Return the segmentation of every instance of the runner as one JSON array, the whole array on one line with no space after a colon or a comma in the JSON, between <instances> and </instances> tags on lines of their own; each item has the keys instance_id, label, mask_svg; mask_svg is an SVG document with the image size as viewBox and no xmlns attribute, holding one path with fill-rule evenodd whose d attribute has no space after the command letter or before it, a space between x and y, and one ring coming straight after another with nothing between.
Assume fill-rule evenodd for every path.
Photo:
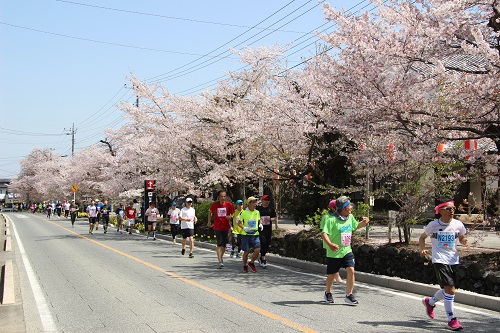
<instances>
[{"instance_id":1,"label":"runner","mask_svg":"<svg viewBox=\"0 0 500 333\"><path fill-rule=\"evenodd\" d=\"M243 201L241 200L237 200L236 203L236 207L235 211L233 215L232 234L231 244L232 246L232 250L230 256L232 259L235 255L236 258L240 258L241 245L242 233L242 229L239 227L237 222L239 214L243 211Z\"/></svg>"},{"instance_id":2,"label":"runner","mask_svg":"<svg viewBox=\"0 0 500 333\"><path fill-rule=\"evenodd\" d=\"M71 222L73 228L74 228L74 224L76 220L78 213L78 206L76 205L74 200L72 200L70 204L70 209L69 207L70 212Z\"/></svg>"},{"instance_id":3,"label":"runner","mask_svg":"<svg viewBox=\"0 0 500 333\"><path fill-rule=\"evenodd\" d=\"M326 219L322 229L322 237L327 246L327 269L326 290L324 294L325 302L330 304L334 302L331 290L334 280L341 267L345 268L347 273L345 302L350 305L356 306L358 303L353 294L354 283L355 279L355 268L354 255L352 252L351 243L352 233L358 229L366 226L369 222L369 217L363 217L363 222L358 222L351 213L353 207L346 196L341 196L336 201L337 212L330 218Z\"/></svg>"},{"instance_id":4,"label":"runner","mask_svg":"<svg viewBox=\"0 0 500 333\"><path fill-rule=\"evenodd\" d=\"M325 224L327 219L330 219L335 216L336 212L336 200L334 199L329 202L328 208L329 212L324 215L323 216L320 225L320 230L322 230L324 225ZM342 283L342 280L339 273L338 272L334 274L334 280L338 282L338 283ZM328 246L324 240L323 242L323 247L326 251L328 248Z\"/></svg>"},{"instance_id":5,"label":"runner","mask_svg":"<svg viewBox=\"0 0 500 333\"><path fill-rule=\"evenodd\" d=\"M107 233L108 225L109 225L110 213L112 209L111 205L109 205L107 200L104 200L100 210L101 218L101 220L103 220L104 233Z\"/></svg>"},{"instance_id":6,"label":"runner","mask_svg":"<svg viewBox=\"0 0 500 333\"><path fill-rule=\"evenodd\" d=\"M99 199L95 199L96 206L97 210L96 221L96 225L95 229L98 230L99 223L100 221L101 213L101 209L103 204L100 201L99 203Z\"/></svg>"},{"instance_id":7,"label":"runner","mask_svg":"<svg viewBox=\"0 0 500 333\"><path fill-rule=\"evenodd\" d=\"M222 190L218 192L218 201L214 202L211 206L208 212L208 220L207 227L210 228L212 227L212 215L214 218L213 228L216 236L217 242L217 248L218 268L224 268L223 260L223 256L226 248L226 244L229 244L229 232L231 228L231 224L230 222L233 216L234 212L234 207L231 203L226 201L226 192Z\"/></svg>"},{"instance_id":8,"label":"runner","mask_svg":"<svg viewBox=\"0 0 500 333\"><path fill-rule=\"evenodd\" d=\"M256 208L259 211L261 218L263 229L259 234L260 241L261 245L261 249L259 261L260 266L267 269L267 263L266 256L272 237L272 223L276 221L277 217L276 212L274 208L270 203L271 199L269 195L263 195L261 199L263 205Z\"/></svg>"},{"instance_id":9,"label":"runner","mask_svg":"<svg viewBox=\"0 0 500 333\"><path fill-rule=\"evenodd\" d=\"M237 224L242 230L242 250L244 251L243 256L243 272L248 274L248 266L254 272L258 272L254 263L257 259L260 253L259 229L262 230L262 225L260 219L260 214L256 207L258 198L252 196L247 199L247 209L243 210L238 216ZM251 261L247 263L250 248L253 248L253 252Z\"/></svg>"},{"instance_id":10,"label":"runner","mask_svg":"<svg viewBox=\"0 0 500 333\"><path fill-rule=\"evenodd\" d=\"M176 202L172 202L172 206L169 210L167 214L169 215L170 219L170 225L173 241L175 244L176 242L176 237L179 233L179 219L180 211L177 207L177 203Z\"/></svg>"},{"instance_id":11,"label":"runner","mask_svg":"<svg viewBox=\"0 0 500 333\"><path fill-rule=\"evenodd\" d=\"M454 314L454 299L456 291L458 287L458 279L456 275L457 269L459 262L459 255L456 246L457 239L463 245L470 247L469 242L465 235L466 231L465 227L461 221L453 218L455 207L453 201L445 201L435 206L435 213L440 214L440 218L431 222L425 227L423 232L419 239L420 254L423 258L429 253L425 248L425 239L431 236L432 252L432 260L437 278L439 284L441 288L431 297L426 297L421 300L426 308L427 315L434 320L434 310L436 302L440 300L444 300L444 308L448 317L448 325L454 332L464 328Z\"/></svg>"},{"instance_id":12,"label":"runner","mask_svg":"<svg viewBox=\"0 0 500 333\"><path fill-rule=\"evenodd\" d=\"M122 234L124 218L124 207L123 203L120 203L118 208L115 211L117 219L117 233L118 231L121 235Z\"/></svg>"},{"instance_id":13,"label":"runner","mask_svg":"<svg viewBox=\"0 0 500 333\"><path fill-rule=\"evenodd\" d=\"M69 218L70 216L70 202L66 200L63 205L64 209L64 216L65 218Z\"/></svg>"},{"instance_id":14,"label":"runner","mask_svg":"<svg viewBox=\"0 0 500 333\"><path fill-rule=\"evenodd\" d=\"M149 239L150 233L152 230L153 234L153 240L156 240L156 233L157 215L159 214L159 210L155 207L155 203L151 201L149 208L146 210L145 215L147 217L148 221L148 230L147 239Z\"/></svg>"},{"instance_id":15,"label":"runner","mask_svg":"<svg viewBox=\"0 0 500 333\"><path fill-rule=\"evenodd\" d=\"M49 203L46 208L46 209L47 216L50 220L52 212L52 207Z\"/></svg>"},{"instance_id":16,"label":"runner","mask_svg":"<svg viewBox=\"0 0 500 333\"><path fill-rule=\"evenodd\" d=\"M181 209L179 219L181 222L182 246L181 254L183 255L185 254L186 240L189 239L190 243L190 248L189 259L194 257L193 251L194 247L194 238L193 240L194 232L194 225L197 221L197 218L195 214L195 210L192 206L193 203L192 198L187 198L185 202L186 206Z\"/></svg>"},{"instance_id":17,"label":"runner","mask_svg":"<svg viewBox=\"0 0 500 333\"><path fill-rule=\"evenodd\" d=\"M88 215L89 223L90 227L89 229L89 233L92 234L93 232L95 222L96 224L97 212L97 207L95 206L95 202L96 201L92 200L90 205L88 207L87 205L86 211Z\"/></svg>"},{"instance_id":18,"label":"runner","mask_svg":"<svg viewBox=\"0 0 500 333\"><path fill-rule=\"evenodd\" d=\"M134 202L130 202L129 207L126 208L125 213L129 234L132 234L132 230L134 229L135 221L137 214L137 212L135 208L134 207Z\"/></svg>"}]
</instances>

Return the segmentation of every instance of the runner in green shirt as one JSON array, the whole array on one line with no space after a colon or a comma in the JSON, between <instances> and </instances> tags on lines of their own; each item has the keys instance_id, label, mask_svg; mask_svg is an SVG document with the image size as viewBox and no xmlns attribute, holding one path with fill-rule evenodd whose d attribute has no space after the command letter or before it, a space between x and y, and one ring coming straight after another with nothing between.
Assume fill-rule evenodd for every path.
<instances>
[{"instance_id":1,"label":"runner in green shirt","mask_svg":"<svg viewBox=\"0 0 500 333\"><path fill-rule=\"evenodd\" d=\"M324 296L325 302L330 303L334 303L331 291L332 286L336 275L342 266L347 270L346 291L346 295L345 302L350 305L357 305L358 301L354 297L352 293L354 286L355 274L354 265L354 257L351 246L352 233L358 229L366 226L369 222L369 217L363 217L363 222L358 222L351 213L353 208L348 198L344 196L340 196L336 201L337 212L331 216L329 213L324 222L322 220L322 236L327 252L327 269L326 290Z\"/></svg>"}]
</instances>

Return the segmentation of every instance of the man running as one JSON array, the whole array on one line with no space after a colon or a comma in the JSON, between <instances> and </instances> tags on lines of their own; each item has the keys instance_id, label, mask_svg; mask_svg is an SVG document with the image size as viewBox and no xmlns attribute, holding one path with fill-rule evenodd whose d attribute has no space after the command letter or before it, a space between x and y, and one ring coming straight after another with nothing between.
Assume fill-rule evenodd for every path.
<instances>
[{"instance_id":1,"label":"man running","mask_svg":"<svg viewBox=\"0 0 500 333\"><path fill-rule=\"evenodd\" d=\"M261 217L261 221L263 226L263 230L259 234L261 245L261 249L259 261L261 267L267 268L267 263L266 256L272 237L272 223L276 221L277 217L276 211L272 205L270 205L271 199L269 195L263 195L261 199L261 205L256 208L259 212Z\"/></svg>"},{"instance_id":2,"label":"man running","mask_svg":"<svg viewBox=\"0 0 500 333\"><path fill-rule=\"evenodd\" d=\"M96 224L97 214L97 207L95 206L95 202L96 201L92 200L90 205L87 206L86 211L88 216L89 222L89 233L92 234L93 232L95 222Z\"/></svg>"},{"instance_id":3,"label":"man running","mask_svg":"<svg viewBox=\"0 0 500 333\"><path fill-rule=\"evenodd\" d=\"M129 207L126 208L125 213L129 234L132 234L132 230L134 229L135 221L137 214L137 212L135 208L134 207L134 202L130 202Z\"/></svg>"},{"instance_id":4,"label":"man running","mask_svg":"<svg viewBox=\"0 0 500 333\"><path fill-rule=\"evenodd\" d=\"M216 236L217 242L217 248L218 268L224 268L223 260L223 256L226 248L226 244L229 244L229 231L231 228L231 224L230 222L233 216L234 212L234 207L231 203L226 201L227 196L225 191L218 191L218 201L214 202L211 206L208 212L208 221L207 226L208 228L212 227L211 219L212 221L212 215L214 218L213 228Z\"/></svg>"},{"instance_id":5,"label":"man running","mask_svg":"<svg viewBox=\"0 0 500 333\"><path fill-rule=\"evenodd\" d=\"M112 211L111 205L109 205L107 200L104 200L100 210L101 216L101 220L103 220L104 233L107 233L108 226L109 224L110 215L111 209Z\"/></svg>"},{"instance_id":6,"label":"man running","mask_svg":"<svg viewBox=\"0 0 500 333\"><path fill-rule=\"evenodd\" d=\"M259 212L256 208L258 199L252 196L247 199L247 209L243 210L238 216L238 225L242 230L242 250L244 251L242 261L243 259L243 272L248 273L249 266L253 272L257 272L255 265L255 261L258 257L260 253L259 229L262 230L262 226ZM248 257L250 248L253 248L253 253L250 262L248 262Z\"/></svg>"},{"instance_id":7,"label":"man running","mask_svg":"<svg viewBox=\"0 0 500 333\"><path fill-rule=\"evenodd\" d=\"M179 219L181 222L182 246L181 254L184 255L186 246L187 239L189 239L190 244L190 248L189 259L194 257L193 251L194 247L194 238L193 240L194 232L194 225L197 221L197 218L195 214L195 210L192 206L193 202L192 198L187 198L185 202L185 207L183 207L180 213Z\"/></svg>"}]
</instances>

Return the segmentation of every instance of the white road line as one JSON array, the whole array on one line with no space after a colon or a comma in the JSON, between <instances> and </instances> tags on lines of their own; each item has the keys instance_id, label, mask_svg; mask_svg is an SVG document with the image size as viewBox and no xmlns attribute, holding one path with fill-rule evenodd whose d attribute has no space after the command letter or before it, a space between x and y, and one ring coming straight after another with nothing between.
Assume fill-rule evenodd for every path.
<instances>
[{"instance_id":1,"label":"white road line","mask_svg":"<svg viewBox=\"0 0 500 333\"><path fill-rule=\"evenodd\" d=\"M412 299L417 300L421 303L422 297L415 296L411 295L401 292L391 291L379 286L374 287L363 283L356 282L356 285L365 288L373 290L377 290L377 291L408 298ZM492 318L499 319L500 321L500 316L492 314L466 308L460 306L454 305L454 309L458 309L462 311L484 316ZM321 275L312 273L302 272L286 268L282 266L279 266L275 264L267 264L270 266L283 270L293 272L299 274L315 277L319 279L326 279L325 275ZM441 304L436 304L437 306L441 306ZM345 280L341 283L345 284Z\"/></svg>"},{"instance_id":2,"label":"white road line","mask_svg":"<svg viewBox=\"0 0 500 333\"><path fill-rule=\"evenodd\" d=\"M43 327L43 332L57 332L56 326L53 319L51 314L47 303L41 288L35 275L25 251L24 247L18 234L14 224L11 219L11 224L15 235L20 252L35 299L40 317Z\"/></svg>"}]
</instances>

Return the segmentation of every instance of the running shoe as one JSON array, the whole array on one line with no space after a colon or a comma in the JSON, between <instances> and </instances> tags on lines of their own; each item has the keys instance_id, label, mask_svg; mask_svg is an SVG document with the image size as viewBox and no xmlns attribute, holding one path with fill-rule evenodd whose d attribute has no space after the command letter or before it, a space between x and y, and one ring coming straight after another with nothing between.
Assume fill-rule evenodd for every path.
<instances>
[{"instance_id":1,"label":"running shoe","mask_svg":"<svg viewBox=\"0 0 500 333\"><path fill-rule=\"evenodd\" d=\"M352 306L358 305L358 301L354 298L353 294L348 294L350 295L346 295L345 302L350 305L354 305Z\"/></svg>"},{"instance_id":2,"label":"running shoe","mask_svg":"<svg viewBox=\"0 0 500 333\"><path fill-rule=\"evenodd\" d=\"M266 268L267 268L267 260L263 259L261 261L261 267Z\"/></svg>"},{"instance_id":3,"label":"running shoe","mask_svg":"<svg viewBox=\"0 0 500 333\"><path fill-rule=\"evenodd\" d=\"M257 270L254 263L250 262L249 261L248 265L253 272L257 272Z\"/></svg>"},{"instance_id":4,"label":"running shoe","mask_svg":"<svg viewBox=\"0 0 500 333\"><path fill-rule=\"evenodd\" d=\"M194 254L192 253L190 253L189 256L189 258L194 258Z\"/></svg>"},{"instance_id":5,"label":"running shoe","mask_svg":"<svg viewBox=\"0 0 500 333\"><path fill-rule=\"evenodd\" d=\"M324 295L324 299L327 304L333 304L334 302L334 300L331 292L325 292Z\"/></svg>"},{"instance_id":6,"label":"running shoe","mask_svg":"<svg viewBox=\"0 0 500 333\"><path fill-rule=\"evenodd\" d=\"M184 247L181 251L181 254L184 255L185 255L185 251Z\"/></svg>"},{"instance_id":7,"label":"running shoe","mask_svg":"<svg viewBox=\"0 0 500 333\"><path fill-rule=\"evenodd\" d=\"M248 273L248 266L244 266L243 268L243 272L246 273Z\"/></svg>"},{"instance_id":8,"label":"running shoe","mask_svg":"<svg viewBox=\"0 0 500 333\"><path fill-rule=\"evenodd\" d=\"M234 251L231 251L230 256L230 258L233 258L234 256Z\"/></svg>"},{"instance_id":9,"label":"running shoe","mask_svg":"<svg viewBox=\"0 0 500 333\"><path fill-rule=\"evenodd\" d=\"M220 264L219 265L218 268L221 269L225 266L224 265L222 261L218 263Z\"/></svg>"},{"instance_id":10,"label":"running shoe","mask_svg":"<svg viewBox=\"0 0 500 333\"><path fill-rule=\"evenodd\" d=\"M89 233L92 234L94 232L90 229L89 228Z\"/></svg>"},{"instance_id":11,"label":"running shoe","mask_svg":"<svg viewBox=\"0 0 500 333\"><path fill-rule=\"evenodd\" d=\"M241 258L240 254L238 252L236 255L236 258Z\"/></svg>"},{"instance_id":12,"label":"running shoe","mask_svg":"<svg viewBox=\"0 0 500 333\"><path fill-rule=\"evenodd\" d=\"M156 237L153 237L154 242L156 239Z\"/></svg>"},{"instance_id":13,"label":"running shoe","mask_svg":"<svg viewBox=\"0 0 500 333\"><path fill-rule=\"evenodd\" d=\"M434 314L434 310L435 306L431 306L429 303L430 298L428 297L426 297L422 299L422 302L426 308L426 311L429 318L434 319L435 315Z\"/></svg>"},{"instance_id":14,"label":"running shoe","mask_svg":"<svg viewBox=\"0 0 500 333\"><path fill-rule=\"evenodd\" d=\"M119 228L118 227L117 232L119 232Z\"/></svg>"},{"instance_id":15,"label":"running shoe","mask_svg":"<svg viewBox=\"0 0 500 333\"><path fill-rule=\"evenodd\" d=\"M108 233L107 232L106 228L104 231L104 234Z\"/></svg>"},{"instance_id":16,"label":"running shoe","mask_svg":"<svg viewBox=\"0 0 500 333\"><path fill-rule=\"evenodd\" d=\"M98 226L94 229L97 230L98 230Z\"/></svg>"},{"instance_id":17,"label":"running shoe","mask_svg":"<svg viewBox=\"0 0 500 333\"><path fill-rule=\"evenodd\" d=\"M450 327L452 331L458 331L463 329L463 327L460 323L456 317L450 321L448 322L448 326Z\"/></svg>"}]
</instances>

